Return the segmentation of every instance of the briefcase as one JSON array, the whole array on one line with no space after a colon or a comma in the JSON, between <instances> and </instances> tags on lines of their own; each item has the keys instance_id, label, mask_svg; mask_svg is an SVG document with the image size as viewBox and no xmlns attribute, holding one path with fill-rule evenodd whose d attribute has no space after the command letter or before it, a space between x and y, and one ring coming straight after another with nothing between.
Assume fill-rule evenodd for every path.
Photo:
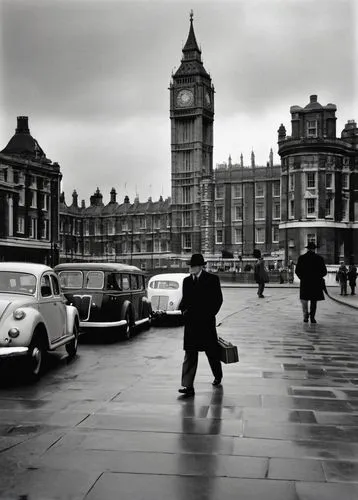
<instances>
[{"instance_id":1,"label":"briefcase","mask_svg":"<svg viewBox=\"0 0 358 500\"><path fill-rule=\"evenodd\" d=\"M230 363L234 363L239 361L238 351L237 346L236 346L220 337L219 336L218 341L220 352L220 360L226 364Z\"/></svg>"}]
</instances>

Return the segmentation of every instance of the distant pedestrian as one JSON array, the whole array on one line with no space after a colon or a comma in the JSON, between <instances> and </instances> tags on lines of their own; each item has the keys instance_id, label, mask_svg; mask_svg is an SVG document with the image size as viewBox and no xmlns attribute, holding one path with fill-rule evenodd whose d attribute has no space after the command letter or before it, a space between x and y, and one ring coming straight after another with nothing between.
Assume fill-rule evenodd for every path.
<instances>
[{"instance_id":1,"label":"distant pedestrian","mask_svg":"<svg viewBox=\"0 0 358 500\"><path fill-rule=\"evenodd\" d=\"M299 256L296 267L295 272L300 280L300 297L302 305L303 315L303 321L308 322L309 317L312 323L316 323L315 317L317 306L317 301L324 300L324 295L323 291L325 286L324 277L327 273L327 270L323 258L315 253L316 245L314 242L309 242L306 247L308 251L304 254ZM308 308L308 303L310 300L310 311Z\"/></svg>"},{"instance_id":2,"label":"distant pedestrian","mask_svg":"<svg viewBox=\"0 0 358 500\"><path fill-rule=\"evenodd\" d=\"M194 381L197 369L199 351L205 351L214 377L212 385L216 386L220 384L223 376L216 328L216 315L220 309L223 300L219 277L204 270L206 263L201 254L193 254L189 262L190 270L190 275L183 280L183 296L180 305L184 320L184 344L185 356L182 368L182 384L183 388L179 389L180 393L186 396L195 396Z\"/></svg>"},{"instance_id":3,"label":"distant pedestrian","mask_svg":"<svg viewBox=\"0 0 358 500\"><path fill-rule=\"evenodd\" d=\"M355 295L356 282L357 276L357 267L353 264L352 263L349 267L348 274L347 273L350 289L351 287L351 295Z\"/></svg>"},{"instance_id":4,"label":"distant pedestrian","mask_svg":"<svg viewBox=\"0 0 358 500\"><path fill-rule=\"evenodd\" d=\"M340 295L347 295L347 286L348 274L348 270L344 263L344 261L340 261L340 266L337 272L337 278L340 285Z\"/></svg>"},{"instance_id":5,"label":"distant pedestrian","mask_svg":"<svg viewBox=\"0 0 358 500\"><path fill-rule=\"evenodd\" d=\"M257 259L254 268L254 279L258 285L258 289L257 294L259 298L264 298L263 292L265 287L265 283L268 282L268 273L265 268L264 260L261 255L261 251L258 249L254 249L253 256Z\"/></svg>"}]
</instances>

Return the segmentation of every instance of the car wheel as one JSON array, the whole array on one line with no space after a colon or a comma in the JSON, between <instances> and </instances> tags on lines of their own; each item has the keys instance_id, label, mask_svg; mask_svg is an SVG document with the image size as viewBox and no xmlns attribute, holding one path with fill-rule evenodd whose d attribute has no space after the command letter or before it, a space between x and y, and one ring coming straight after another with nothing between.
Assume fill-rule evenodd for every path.
<instances>
[{"instance_id":1,"label":"car wheel","mask_svg":"<svg viewBox=\"0 0 358 500\"><path fill-rule=\"evenodd\" d=\"M128 311L125 316L126 325L124 327L124 338L127 340L129 340L132 336L134 332L133 326L130 313Z\"/></svg>"},{"instance_id":2,"label":"car wheel","mask_svg":"<svg viewBox=\"0 0 358 500\"><path fill-rule=\"evenodd\" d=\"M30 344L26 362L27 364L27 372L29 377L31 381L37 381L41 376L43 371L46 352L45 345L43 340L40 335L35 334Z\"/></svg>"},{"instance_id":3,"label":"car wheel","mask_svg":"<svg viewBox=\"0 0 358 500\"><path fill-rule=\"evenodd\" d=\"M152 324L152 311L151 306L148 306L146 312L146 316L144 317L148 317L148 321L145 323L144 323L146 331L147 330L149 330Z\"/></svg>"},{"instance_id":4,"label":"car wheel","mask_svg":"<svg viewBox=\"0 0 358 500\"><path fill-rule=\"evenodd\" d=\"M78 344L78 340L79 330L77 322L75 322L73 330L73 332L75 336L69 343L67 343L65 347L69 357L71 359L75 357L77 352Z\"/></svg>"}]
</instances>

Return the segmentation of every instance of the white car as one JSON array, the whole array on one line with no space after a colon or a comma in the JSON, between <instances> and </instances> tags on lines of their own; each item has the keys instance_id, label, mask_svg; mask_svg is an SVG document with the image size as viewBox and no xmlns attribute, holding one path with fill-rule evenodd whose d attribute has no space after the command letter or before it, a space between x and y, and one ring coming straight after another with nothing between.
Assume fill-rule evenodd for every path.
<instances>
[{"instance_id":1,"label":"white car","mask_svg":"<svg viewBox=\"0 0 358 500\"><path fill-rule=\"evenodd\" d=\"M51 268L40 264L12 262L1 262L0 267L0 363L5 358L21 356L24 358L26 372L29 378L35 380L41 375L43 368L43 362L47 351L52 351L64 344L70 357L74 357L77 351L79 328L79 319L77 310L74 306L66 305L66 300L63 296L57 276Z\"/></svg>"},{"instance_id":2,"label":"white car","mask_svg":"<svg viewBox=\"0 0 358 500\"><path fill-rule=\"evenodd\" d=\"M179 307L182 297L182 287L184 278L189 275L186 273L171 273L169 274L162 274L156 275L150 278L147 291L148 297L151 303L154 318L173 316L182 316Z\"/></svg>"}]
</instances>

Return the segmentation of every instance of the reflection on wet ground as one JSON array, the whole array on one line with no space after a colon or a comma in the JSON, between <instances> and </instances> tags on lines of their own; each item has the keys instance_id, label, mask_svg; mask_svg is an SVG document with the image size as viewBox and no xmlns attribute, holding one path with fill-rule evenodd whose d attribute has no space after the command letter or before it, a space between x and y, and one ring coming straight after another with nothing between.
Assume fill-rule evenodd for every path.
<instances>
[{"instance_id":1,"label":"reflection on wet ground","mask_svg":"<svg viewBox=\"0 0 358 500\"><path fill-rule=\"evenodd\" d=\"M296 290L269 289L264 301L256 299L253 289L224 289L224 307L219 316L219 335L239 345L239 364L224 366L223 386L211 387L212 378L204 355L200 358L194 398L185 399L177 395L183 353L181 327L162 325L140 333L131 342L103 343L99 340L80 343L79 358L69 365L61 354L54 357L44 378L35 386L2 382L0 393L0 463L1 467L0 498L16 498L27 495L29 499L47 498L96 499L169 498L183 500L200 499L337 500L351 500L358 497L358 336L356 330L357 312L327 300L319 305L317 325L303 324Z\"/></svg>"}]
</instances>

